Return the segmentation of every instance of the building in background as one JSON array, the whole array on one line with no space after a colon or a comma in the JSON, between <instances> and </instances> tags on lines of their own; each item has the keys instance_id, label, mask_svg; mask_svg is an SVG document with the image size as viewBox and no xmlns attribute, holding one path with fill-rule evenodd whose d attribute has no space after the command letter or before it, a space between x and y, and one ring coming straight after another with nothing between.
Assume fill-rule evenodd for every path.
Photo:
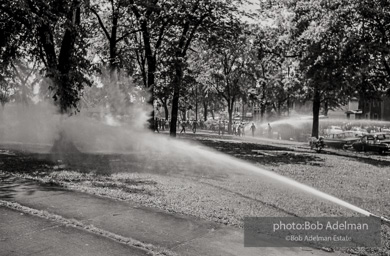
<instances>
[{"instance_id":1,"label":"building in background","mask_svg":"<svg viewBox=\"0 0 390 256\"><path fill-rule=\"evenodd\" d=\"M359 116L360 119L380 120L385 121L390 121L390 98L389 96L385 96L380 99L362 100L359 101L359 109L361 110L361 114Z\"/></svg>"}]
</instances>

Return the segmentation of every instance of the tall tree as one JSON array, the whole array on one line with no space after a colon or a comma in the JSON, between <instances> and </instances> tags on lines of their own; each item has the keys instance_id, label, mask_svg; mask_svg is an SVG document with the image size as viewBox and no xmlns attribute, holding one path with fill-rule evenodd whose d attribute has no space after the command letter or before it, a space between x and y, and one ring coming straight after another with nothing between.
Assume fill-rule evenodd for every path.
<instances>
[{"instance_id":1,"label":"tall tree","mask_svg":"<svg viewBox=\"0 0 390 256\"><path fill-rule=\"evenodd\" d=\"M347 7L346 1L319 1L314 3L310 1L299 0L294 2L293 11L296 13L295 20L294 40L299 47L300 55L300 67L304 79L307 96L311 97L313 105L313 114L312 137L318 137L319 133L319 117L321 105L329 105L330 102L335 107L345 104L350 97L354 96L356 89L353 79L349 70L351 67L345 57L340 53L342 48L345 44L345 33L349 32L346 21L341 18L340 11L344 11L342 7ZM329 95L333 95L336 100L332 101L327 100Z\"/></svg>"},{"instance_id":2,"label":"tall tree","mask_svg":"<svg viewBox=\"0 0 390 256\"><path fill-rule=\"evenodd\" d=\"M173 23L170 30L169 38L174 59L175 75L173 82L173 91L170 136L176 136L176 127L178 115L178 110L181 86L183 86L183 77L186 64L186 60L188 51L193 42L198 39L204 39L215 38L221 35L222 29L226 29L224 33L230 33L229 27L226 26L226 22L233 21L238 24L238 17L234 15L238 13L237 6L242 1L237 1L231 0L227 1L197 0L191 1L173 1L173 6L172 10L175 13Z\"/></svg>"},{"instance_id":3,"label":"tall tree","mask_svg":"<svg viewBox=\"0 0 390 256\"><path fill-rule=\"evenodd\" d=\"M133 16L128 14L127 10L129 7L127 2L122 0L109 0L107 1L100 1L91 6L90 9L96 19L99 29L102 33L104 40L108 43L102 47L108 50L108 60L111 79L113 80L119 68L123 61L119 54L121 51L120 46L127 38L128 42L131 35L140 31L134 23Z\"/></svg>"},{"instance_id":4,"label":"tall tree","mask_svg":"<svg viewBox=\"0 0 390 256\"><path fill-rule=\"evenodd\" d=\"M248 65L252 59L248 52L250 48L247 36L244 32L244 27L235 31L237 32L231 36L229 40L225 40L212 45L208 50L208 55L205 54L204 62L207 58L208 63L207 68L210 72L205 72L204 75L209 75L211 79L209 79L207 85L217 93L220 97L226 101L229 120L228 129L230 133L233 120L233 112L235 103L237 102L246 95L249 85L254 81Z\"/></svg>"},{"instance_id":5,"label":"tall tree","mask_svg":"<svg viewBox=\"0 0 390 256\"><path fill-rule=\"evenodd\" d=\"M22 35L28 44L27 48L28 54L39 57L45 68L46 74L52 81L53 99L58 102L59 108L61 113L68 113L73 109L77 109L77 105L80 99L80 92L85 86L91 84L86 75L89 67L86 57L86 49L85 32L82 25L82 11L85 10L86 3L81 0L64 1L60 0L43 1L19 0L17 1L1 2L0 9L7 19L18 25L20 29L14 32L14 36L18 37Z\"/></svg>"}]
</instances>

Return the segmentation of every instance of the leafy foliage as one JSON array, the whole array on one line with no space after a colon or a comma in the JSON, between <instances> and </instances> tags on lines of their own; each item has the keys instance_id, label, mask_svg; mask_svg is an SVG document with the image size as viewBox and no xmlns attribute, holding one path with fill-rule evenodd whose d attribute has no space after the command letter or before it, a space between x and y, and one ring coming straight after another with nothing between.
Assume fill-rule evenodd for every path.
<instances>
[{"instance_id":1,"label":"leafy foliage","mask_svg":"<svg viewBox=\"0 0 390 256\"><path fill-rule=\"evenodd\" d=\"M191 0L187 1L169 0L70 0L16 0L0 2L0 66L1 102L15 100L37 84L48 83L61 112L69 113L80 107L80 100L83 94L91 105L99 104L106 95L110 100L121 99L107 108L120 110L119 104L127 105L135 88L146 88L135 98L144 98L141 94L148 90L150 94L148 104L163 104L168 119L168 106L171 106L171 134L175 136L178 111L203 108L205 120L209 112L226 105L230 116L235 102L240 102L260 107L261 117L288 114L290 103L295 100L312 100L314 117L313 136L317 134L316 121L322 108L325 112L345 104L352 97L363 99L381 98L389 90L390 66L390 2L379 0L321 0L317 1L305 0L260 1L258 14L250 16L256 20L250 24L244 22L242 17L247 15L239 7L247 1L233 0ZM96 81L104 81L105 86L99 87ZM39 72L51 80L43 79ZM110 74L108 81L106 74L108 69Z\"/></svg>"}]
</instances>

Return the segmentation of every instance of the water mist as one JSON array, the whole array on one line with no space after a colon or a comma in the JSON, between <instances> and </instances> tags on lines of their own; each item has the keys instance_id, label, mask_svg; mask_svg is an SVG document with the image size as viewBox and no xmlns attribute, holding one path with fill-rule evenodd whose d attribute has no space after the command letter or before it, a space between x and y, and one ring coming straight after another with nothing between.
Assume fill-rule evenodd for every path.
<instances>
[{"instance_id":1,"label":"water mist","mask_svg":"<svg viewBox=\"0 0 390 256\"><path fill-rule=\"evenodd\" d=\"M65 133L67 138L73 142L81 153L98 154L146 154L144 165L148 165L147 158L156 155L168 163L174 159L185 159L185 164L189 166L200 162L211 169L216 166L228 169L234 169L255 174L272 181L287 185L305 193L349 209L366 216L371 216L380 218L384 221L390 222L383 217L379 217L365 210L340 199L286 177L282 176L249 163L198 145L180 140L174 139L164 135L160 135L141 129L147 117L144 111L137 110L138 115L132 121L137 125L132 125L121 123L117 120L113 121L114 116L102 121L93 119L82 113L73 117L69 117L62 121L51 105L33 107L28 109L12 108L3 115L4 122L0 142L5 143L15 143L29 145L46 145L48 150L57 138L60 132Z\"/></svg>"}]
</instances>

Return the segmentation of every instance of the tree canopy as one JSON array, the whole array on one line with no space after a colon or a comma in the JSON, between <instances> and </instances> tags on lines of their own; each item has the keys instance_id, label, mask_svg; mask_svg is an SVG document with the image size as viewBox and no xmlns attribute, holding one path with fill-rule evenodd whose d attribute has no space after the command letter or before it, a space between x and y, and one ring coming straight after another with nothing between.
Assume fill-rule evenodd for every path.
<instances>
[{"instance_id":1,"label":"tree canopy","mask_svg":"<svg viewBox=\"0 0 390 256\"><path fill-rule=\"evenodd\" d=\"M165 118L171 121L170 134L175 137L180 112L195 111L195 119L201 118L197 110L202 109L203 119L207 120L209 112L226 107L231 127L234 103L250 104L259 111L261 121L271 116L289 115L291 102L310 100L313 104L313 136L318 136L318 117L321 111L326 114L330 110L345 104L353 97L368 99L380 98L389 91L390 67L390 2L380 0L318 0L300 0L258 1L256 15L245 13L246 0L191 0L187 1L169 0L70 0L14 0L0 2L0 100L3 106L10 101L29 102L33 97L34 88L47 86L61 113L74 113L87 102L94 106L100 104L109 106L110 110L122 113L120 104L130 108L135 97L154 106L164 106ZM149 93L148 100L139 90ZM154 124L154 114L151 114L151 124Z\"/></svg>"}]
</instances>

